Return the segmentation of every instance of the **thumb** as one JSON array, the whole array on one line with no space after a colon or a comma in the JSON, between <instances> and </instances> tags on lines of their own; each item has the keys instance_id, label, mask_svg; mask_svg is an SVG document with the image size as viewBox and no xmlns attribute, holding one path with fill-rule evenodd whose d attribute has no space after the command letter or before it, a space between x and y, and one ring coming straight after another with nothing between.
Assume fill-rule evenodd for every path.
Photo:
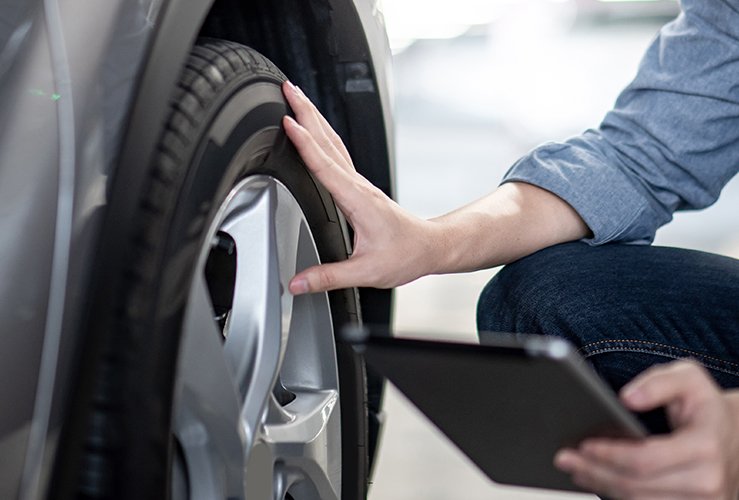
<instances>
[{"instance_id":1,"label":"thumb","mask_svg":"<svg viewBox=\"0 0 739 500\"><path fill-rule=\"evenodd\" d=\"M359 273L355 262L351 259L334 263L329 263L311 267L299 273L291 279L289 286L289 290L293 295L297 295L320 292L363 285L360 279Z\"/></svg>"},{"instance_id":2,"label":"thumb","mask_svg":"<svg viewBox=\"0 0 739 500\"><path fill-rule=\"evenodd\" d=\"M697 363L690 361L681 361L655 367L646 371L624 387L621 393L621 398L628 407L636 411L643 411L667 405L674 402L699 397L712 385L711 380L706 376L704 371Z\"/></svg>"}]
</instances>

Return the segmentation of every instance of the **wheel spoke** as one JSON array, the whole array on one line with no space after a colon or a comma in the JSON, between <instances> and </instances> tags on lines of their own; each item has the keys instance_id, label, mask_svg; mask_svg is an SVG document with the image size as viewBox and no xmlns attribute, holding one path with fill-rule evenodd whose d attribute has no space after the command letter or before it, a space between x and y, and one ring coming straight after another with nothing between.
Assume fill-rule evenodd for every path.
<instances>
[{"instance_id":1,"label":"wheel spoke","mask_svg":"<svg viewBox=\"0 0 739 500\"><path fill-rule=\"evenodd\" d=\"M273 183L256 181L248 189L240 190L228 206L230 212L220 228L234 240L236 247L236 275L232 310L224 349L235 376L242 402L242 418L248 449L253 444L257 427L263 415L267 399L275 381L282 354L281 316L282 312L277 246L275 230L276 188Z\"/></svg>"},{"instance_id":2,"label":"wheel spoke","mask_svg":"<svg viewBox=\"0 0 739 500\"><path fill-rule=\"evenodd\" d=\"M293 296L288 290L288 283L296 273L314 263L314 262L305 263L301 258L305 252L303 248L305 239L310 237L307 226L296 204L286 197L281 188L277 186L277 204L275 216L276 239L281 295L282 320L281 325L282 343L282 352L284 353L291 328L293 316Z\"/></svg>"},{"instance_id":3,"label":"wheel spoke","mask_svg":"<svg viewBox=\"0 0 739 500\"><path fill-rule=\"evenodd\" d=\"M295 496L304 499L312 498L321 499L338 499L341 486L341 475L340 454L330 453L337 443L331 442L339 437L340 419L338 408L338 392L334 390L324 391L297 391L295 400L285 407L284 411L293 417L290 421L264 424L262 440L271 450L274 457L279 457L282 469L292 478L290 482L297 485L293 487L304 492Z\"/></svg>"},{"instance_id":4,"label":"wheel spoke","mask_svg":"<svg viewBox=\"0 0 739 500\"><path fill-rule=\"evenodd\" d=\"M335 362L325 361L335 359L335 347L333 337L333 328L331 314L327 295L322 293L297 296L294 303L289 343L287 347L281 371L282 380L287 387L310 390L331 389L337 389L339 384L337 370Z\"/></svg>"},{"instance_id":5,"label":"wheel spoke","mask_svg":"<svg viewBox=\"0 0 739 500\"><path fill-rule=\"evenodd\" d=\"M220 332L213 318L213 311L204 277L198 272L194 278L183 330L183 340L179 370L182 375L178 389L179 408L175 415L175 434L184 450L187 459L188 473L191 477L192 498L212 498L216 496L240 496L243 489L244 440L240 432L240 407L230 371L224 359Z\"/></svg>"}]
</instances>

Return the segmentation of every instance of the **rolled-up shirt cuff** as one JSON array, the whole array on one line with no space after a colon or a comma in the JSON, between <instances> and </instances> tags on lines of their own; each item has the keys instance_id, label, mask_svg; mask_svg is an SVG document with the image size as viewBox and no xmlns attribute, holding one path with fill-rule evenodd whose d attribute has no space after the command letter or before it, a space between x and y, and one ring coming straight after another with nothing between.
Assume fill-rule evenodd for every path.
<instances>
[{"instance_id":1,"label":"rolled-up shirt cuff","mask_svg":"<svg viewBox=\"0 0 739 500\"><path fill-rule=\"evenodd\" d=\"M514 164L505 175L501 183L514 182L523 182L534 185L549 191L566 201L581 216L592 232L593 237L582 240L592 245L598 245L614 241L647 244L653 241L656 226L644 220L650 210L649 204L625 173L610 161L588 141L581 137L573 139L565 143L547 143L537 148Z\"/></svg>"}]
</instances>

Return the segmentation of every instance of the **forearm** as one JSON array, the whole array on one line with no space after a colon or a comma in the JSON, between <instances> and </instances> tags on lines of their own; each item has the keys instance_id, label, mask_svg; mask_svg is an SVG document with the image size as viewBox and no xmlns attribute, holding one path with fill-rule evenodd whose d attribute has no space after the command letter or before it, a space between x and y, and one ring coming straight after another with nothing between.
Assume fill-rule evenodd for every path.
<instances>
[{"instance_id":1,"label":"forearm","mask_svg":"<svg viewBox=\"0 0 739 500\"><path fill-rule=\"evenodd\" d=\"M297 118L286 117L283 121L286 133L297 149L311 173L326 187L354 230L354 246L352 256L346 260L326 263L303 270L294 276L289 285L290 293L298 294L361 286L388 288L405 284L427 274L461 272L504 264L548 246L585 237L589 230L574 209L552 193L525 183L508 182L490 195L442 217L427 221L408 213L355 171L348 154L340 139L305 96L295 87L285 83L284 93Z\"/></svg>"},{"instance_id":2,"label":"forearm","mask_svg":"<svg viewBox=\"0 0 739 500\"><path fill-rule=\"evenodd\" d=\"M430 265L429 274L437 274L470 271L503 265L552 245L586 237L590 231L582 219L572 207L560 198L548 191L526 183L510 182L503 185L489 195L450 213L429 221L429 235L434 239L433 254L429 259Z\"/></svg>"}]
</instances>

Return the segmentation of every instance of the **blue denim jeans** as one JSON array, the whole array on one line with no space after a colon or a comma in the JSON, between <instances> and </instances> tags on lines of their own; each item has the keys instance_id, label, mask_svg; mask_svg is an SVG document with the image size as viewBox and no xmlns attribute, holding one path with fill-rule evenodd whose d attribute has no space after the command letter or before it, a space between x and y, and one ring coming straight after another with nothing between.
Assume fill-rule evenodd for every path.
<instances>
[{"instance_id":1,"label":"blue denim jeans","mask_svg":"<svg viewBox=\"0 0 739 500\"><path fill-rule=\"evenodd\" d=\"M550 247L504 267L485 287L478 302L477 320L481 341L497 332L531 333L558 336L572 342L607 383L617 390L640 372L652 365L686 357L696 359L709 370L720 385L727 388L739 386L739 260L697 251L664 247L611 244L593 247L579 241ZM664 419L658 415L645 417L645 423L654 430L664 430Z\"/></svg>"}]
</instances>

